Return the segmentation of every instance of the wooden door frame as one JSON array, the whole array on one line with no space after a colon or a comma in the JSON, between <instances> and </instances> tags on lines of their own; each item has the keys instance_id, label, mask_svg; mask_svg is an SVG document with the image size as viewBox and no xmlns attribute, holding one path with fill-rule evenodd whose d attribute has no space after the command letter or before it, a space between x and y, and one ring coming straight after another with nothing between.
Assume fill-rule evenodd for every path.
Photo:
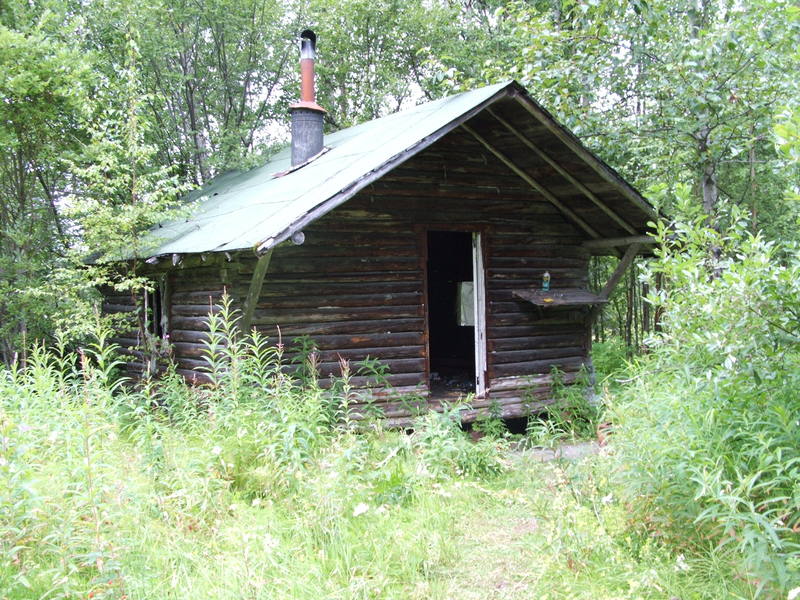
<instances>
[{"instance_id":1,"label":"wooden door frame","mask_svg":"<svg viewBox=\"0 0 800 600\"><path fill-rule=\"evenodd\" d=\"M472 234L472 254L475 312L475 336L474 341L475 363L475 398L484 398L488 391L486 378L488 373L488 343L486 327L488 306L487 297L487 274L486 270L487 248L487 235L489 228L484 224L419 224L415 226L420 252L419 264L422 278L422 299L424 324L423 331L425 354L425 365L424 369L425 383L430 393L430 343L428 269L428 233L432 231L448 231L468 233ZM483 285L480 294L477 285L479 280ZM476 238L479 244L476 249Z\"/></svg>"}]
</instances>

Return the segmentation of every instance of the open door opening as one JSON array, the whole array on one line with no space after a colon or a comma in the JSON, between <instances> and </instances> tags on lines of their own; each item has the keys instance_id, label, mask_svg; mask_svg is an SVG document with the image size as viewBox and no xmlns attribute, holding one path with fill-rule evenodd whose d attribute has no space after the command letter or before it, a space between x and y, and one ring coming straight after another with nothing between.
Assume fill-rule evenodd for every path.
<instances>
[{"instance_id":1,"label":"open door opening","mask_svg":"<svg viewBox=\"0 0 800 600\"><path fill-rule=\"evenodd\" d=\"M428 315L430 378L430 389L433 396L456 392L465 393L476 392L476 283L474 275L474 246L473 233L454 231L429 231L427 240L428 246L427 280L428 288Z\"/></svg>"}]
</instances>

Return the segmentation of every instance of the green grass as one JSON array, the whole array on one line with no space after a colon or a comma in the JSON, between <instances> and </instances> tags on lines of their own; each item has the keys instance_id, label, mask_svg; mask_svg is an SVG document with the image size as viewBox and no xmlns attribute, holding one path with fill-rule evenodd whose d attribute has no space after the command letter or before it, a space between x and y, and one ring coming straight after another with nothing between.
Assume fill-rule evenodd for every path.
<instances>
[{"instance_id":1,"label":"green grass","mask_svg":"<svg viewBox=\"0 0 800 600\"><path fill-rule=\"evenodd\" d=\"M279 501L249 501L235 493L224 493L224 503L194 517L183 512L190 498L176 499L176 493L158 494L124 472L109 486L118 492L103 499L108 522L100 523L103 553L117 564L84 567L62 586L48 574L48 553L31 550L22 565L7 565L0 598L80 597L92 590L95 597L224 599L255 598L686 598L752 597L752 591L719 565L709 564L707 559L679 558L652 540L632 532L625 510L597 479L606 458L590 459L578 466L542 465L523 453L510 458L512 463L506 475L488 482L457 478L418 486L413 500L400 505L376 505L364 491L343 489L334 466L316 471L306 493ZM341 443L327 458L335 460L357 439ZM75 560L82 549L66 547L60 553L68 560ZM38 569L40 574L24 586L19 576ZM45 595L55 585L57 593Z\"/></svg>"},{"instance_id":2,"label":"green grass","mask_svg":"<svg viewBox=\"0 0 800 600\"><path fill-rule=\"evenodd\" d=\"M261 339L242 343L226 332L227 343L210 350L208 360L217 380L214 386L194 390L174 376L139 391L121 389L111 376L116 365L102 335L76 368L73 355L36 349L25 369L0 370L0 599L226 600L287 598L340 599L560 598L623 599L753 598L756 590L738 572L737 558L701 549L682 556L660 538L653 524L634 523L615 483L617 460L604 454L575 463L540 463L532 452L515 451L504 437L487 436L474 444L458 427L454 412L420 417L412 435L382 429L380 421L355 425L348 407L353 398L345 380L332 394L321 391L312 380L302 384L281 374L280 356L266 351Z\"/></svg>"},{"instance_id":3,"label":"green grass","mask_svg":"<svg viewBox=\"0 0 800 600\"><path fill-rule=\"evenodd\" d=\"M154 420L133 429L116 404L65 403L47 418L42 405L5 403L1 412L8 455L15 446L18 480L6 469L5 480L17 498L2 499L3 564L0 568L0 599L44 598L187 599L298 598L689 598L752 597L750 587L732 577L724 561L709 563L707 558L679 557L631 524L608 478L611 463L607 457L592 457L578 464L539 463L530 453L510 451L502 441L485 440L479 465L490 456L501 462L465 475L475 456L457 458L463 449L476 447L441 418L426 419L415 436L394 432L354 433L339 429L321 434L317 449L295 463L275 466L264 452L250 452L260 421L253 409L230 405L225 418L205 416L205 428Z\"/></svg>"}]
</instances>

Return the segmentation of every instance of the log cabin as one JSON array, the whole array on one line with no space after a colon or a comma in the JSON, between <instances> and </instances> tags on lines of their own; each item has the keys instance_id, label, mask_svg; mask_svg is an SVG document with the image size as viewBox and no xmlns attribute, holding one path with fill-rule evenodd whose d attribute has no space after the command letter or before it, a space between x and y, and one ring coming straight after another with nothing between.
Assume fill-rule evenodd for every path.
<instances>
[{"instance_id":1,"label":"log cabin","mask_svg":"<svg viewBox=\"0 0 800 600\"><path fill-rule=\"evenodd\" d=\"M166 341L179 372L191 380L203 381L203 345L209 309L226 291L240 312L242 330L257 329L274 340L307 336L317 349L320 381L324 385L340 374L340 357L354 363L370 357L389 368L380 390L366 377L354 377L352 385L365 389L391 423L407 423L411 409L397 397L412 395L432 407L469 393L472 409L463 415L468 422L490 406L508 418L524 416L549 403L552 369L560 370L568 382L590 362L591 321L633 258L651 243L647 225L659 215L643 196L585 146L513 80L434 101L323 136L323 109L315 103L313 83L315 36L309 30L301 35L302 96L292 108L292 144L257 169L221 175L191 195L193 211L185 218L160 224L152 233L149 250L143 254L149 276L159 285L142 296L106 291L105 307L108 312L147 310L155 314L145 335ZM587 286L590 256L612 253L621 259L605 289L591 293ZM133 358L127 367L134 374L144 371L147 353L141 334L121 334L117 340Z\"/></svg>"}]
</instances>

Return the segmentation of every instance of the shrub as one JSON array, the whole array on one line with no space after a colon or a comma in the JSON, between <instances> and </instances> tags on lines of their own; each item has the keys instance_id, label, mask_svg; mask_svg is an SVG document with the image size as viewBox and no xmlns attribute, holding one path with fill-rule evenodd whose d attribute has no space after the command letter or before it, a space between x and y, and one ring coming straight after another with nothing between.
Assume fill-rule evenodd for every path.
<instances>
[{"instance_id":1,"label":"shrub","mask_svg":"<svg viewBox=\"0 0 800 600\"><path fill-rule=\"evenodd\" d=\"M747 233L746 222L731 213L732 227L722 233L704 225L703 217L673 226L679 240L670 247L662 246L652 272L663 272L670 287L652 295L649 300L664 307L664 333L650 342L653 352L637 361L632 381L613 410L618 433L615 437L625 478L640 513L653 530L680 543L704 546L709 539L718 545L735 547L744 558L744 569L766 589L785 590L800 583L800 434L798 423L800 400L800 255L796 246L775 246Z\"/></svg>"},{"instance_id":2,"label":"shrub","mask_svg":"<svg viewBox=\"0 0 800 600\"><path fill-rule=\"evenodd\" d=\"M427 471L436 477L451 477L455 475L464 475L478 477L497 475L505 469L506 465L503 459L503 450L508 447L504 439L486 436L473 443L465 431L461 431L459 414L464 407L456 405L455 409L444 407L442 412L431 411L415 421L412 443Z\"/></svg>"},{"instance_id":3,"label":"shrub","mask_svg":"<svg viewBox=\"0 0 800 600\"><path fill-rule=\"evenodd\" d=\"M542 414L529 416L526 432L527 440L534 445L550 447L565 440L574 441L595 438L604 408L599 399L594 397L594 388L585 369L581 370L574 384L565 386L562 372L555 368L552 372L552 394L554 401Z\"/></svg>"}]
</instances>

